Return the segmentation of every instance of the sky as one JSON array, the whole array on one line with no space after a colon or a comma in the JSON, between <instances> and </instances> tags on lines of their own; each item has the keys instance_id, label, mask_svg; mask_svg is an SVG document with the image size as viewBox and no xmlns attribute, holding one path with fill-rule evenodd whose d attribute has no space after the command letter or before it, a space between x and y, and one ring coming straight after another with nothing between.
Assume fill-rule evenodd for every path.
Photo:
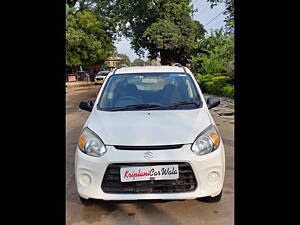
<instances>
[{"instance_id":1,"label":"sky","mask_svg":"<svg viewBox=\"0 0 300 225\"><path fill-rule=\"evenodd\" d=\"M205 0L192 0L192 3L195 9L199 11L194 13L194 20L198 20L201 24L203 24L208 33L210 33L212 29L218 29L225 26L224 20L225 16L222 14L217 17L216 16L226 9L224 3L221 3L216 6L212 9L210 7L210 3L209 3ZM138 57L131 48L130 43L131 42L124 37L122 37L121 40L115 43L117 50L118 53L122 53L128 55L131 61L132 61ZM144 59L145 60L147 60L146 53ZM215 19L212 21L210 20Z\"/></svg>"}]
</instances>

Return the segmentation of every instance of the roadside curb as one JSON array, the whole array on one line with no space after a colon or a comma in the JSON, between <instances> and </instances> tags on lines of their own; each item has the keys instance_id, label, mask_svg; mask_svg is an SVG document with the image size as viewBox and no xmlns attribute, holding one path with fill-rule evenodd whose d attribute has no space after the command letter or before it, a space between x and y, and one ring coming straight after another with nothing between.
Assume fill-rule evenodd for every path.
<instances>
[{"instance_id":1,"label":"roadside curb","mask_svg":"<svg viewBox=\"0 0 300 225\"><path fill-rule=\"evenodd\" d=\"M92 82L69 82L71 83L67 83L67 88L69 89L78 87L89 86L95 84Z\"/></svg>"}]
</instances>

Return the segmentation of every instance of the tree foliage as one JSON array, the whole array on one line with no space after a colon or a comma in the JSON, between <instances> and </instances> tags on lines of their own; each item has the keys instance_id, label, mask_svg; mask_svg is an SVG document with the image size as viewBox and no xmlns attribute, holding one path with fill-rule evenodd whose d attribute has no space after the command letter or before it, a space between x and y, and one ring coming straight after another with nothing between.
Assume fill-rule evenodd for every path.
<instances>
[{"instance_id":1,"label":"tree foliage","mask_svg":"<svg viewBox=\"0 0 300 225\"><path fill-rule=\"evenodd\" d=\"M233 35L227 33L222 29L217 30L213 31L210 36L194 45L194 54L191 60L192 65L195 71L203 74L224 73L233 72L234 68L234 42Z\"/></svg>"},{"instance_id":2,"label":"tree foliage","mask_svg":"<svg viewBox=\"0 0 300 225\"><path fill-rule=\"evenodd\" d=\"M84 4L84 6L78 7L68 7L67 5L66 12L66 66L79 66L88 67L95 64L103 64L106 58L111 55L114 50L113 42L114 38L113 30L108 29L109 25L108 19L99 14L95 12L94 8ZM81 2L87 3L87 1L69 1L71 5L76 5L76 2L83 3Z\"/></svg>"},{"instance_id":3,"label":"tree foliage","mask_svg":"<svg viewBox=\"0 0 300 225\"><path fill-rule=\"evenodd\" d=\"M160 55L162 65L178 62L184 65L188 62L191 62L196 71L209 74L216 72L227 72L232 70L233 66L233 34L228 27L233 28L233 21L234 13L233 0L208 0L212 7L224 1L226 8L226 30L218 30L212 33L211 37L205 37L206 32L202 24L198 21L193 21L191 16L194 10L190 4L192 0L77 0L67 0L67 7L66 33L67 45L67 65L82 65L86 66L98 63L102 63L107 57L115 55L113 43L117 35L121 34L130 40L131 46L139 56L144 56L146 49L149 53L149 59L153 59ZM145 62L141 59L137 59L136 64L151 64L151 61ZM130 64L129 58L124 56L124 62L121 64Z\"/></svg>"},{"instance_id":4,"label":"tree foliage","mask_svg":"<svg viewBox=\"0 0 300 225\"><path fill-rule=\"evenodd\" d=\"M147 66L151 65L151 61L150 60L144 61L143 59L139 58L137 59L135 59L131 64L131 66Z\"/></svg>"},{"instance_id":5,"label":"tree foliage","mask_svg":"<svg viewBox=\"0 0 300 225\"><path fill-rule=\"evenodd\" d=\"M225 22L226 22L226 26L225 27L227 32L231 32L231 34L234 30L234 0L208 0L206 1L211 3L211 8L215 7L216 6L220 3L224 3L226 8L224 12L224 15L226 15Z\"/></svg>"},{"instance_id":6,"label":"tree foliage","mask_svg":"<svg viewBox=\"0 0 300 225\"><path fill-rule=\"evenodd\" d=\"M205 31L202 25L198 22L192 21L191 15L193 11L193 7L189 5L190 0L115 0L113 11L118 19L120 31L128 38L131 40L131 44L136 53L140 56L144 56L145 50L149 50L149 58L153 59L160 55L162 64L169 64L173 62L179 62L185 65L192 50L192 43L198 38L204 35Z\"/></svg>"}]
</instances>

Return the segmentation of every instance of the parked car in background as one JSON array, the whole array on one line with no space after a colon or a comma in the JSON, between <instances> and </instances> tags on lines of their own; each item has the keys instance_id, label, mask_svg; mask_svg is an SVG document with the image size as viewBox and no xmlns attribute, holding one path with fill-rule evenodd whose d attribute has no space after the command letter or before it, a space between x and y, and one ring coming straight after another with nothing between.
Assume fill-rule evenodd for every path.
<instances>
[{"instance_id":1,"label":"parked car in background","mask_svg":"<svg viewBox=\"0 0 300 225\"><path fill-rule=\"evenodd\" d=\"M145 66L143 67L130 67L118 69L109 74L94 103L86 100L81 102L79 107L91 113L81 132L76 150L75 163L75 174L78 193L83 203L88 199L119 200L160 199L197 199L208 202L215 202L221 199L225 173L225 159L224 146L216 125L208 110L220 104L220 99L211 96L206 101L192 73L188 68L180 66Z\"/></svg>"},{"instance_id":2,"label":"parked car in background","mask_svg":"<svg viewBox=\"0 0 300 225\"><path fill-rule=\"evenodd\" d=\"M104 81L106 77L110 72L111 71L102 71L98 73L97 73L94 80L95 81L95 85L99 84L103 84Z\"/></svg>"}]
</instances>

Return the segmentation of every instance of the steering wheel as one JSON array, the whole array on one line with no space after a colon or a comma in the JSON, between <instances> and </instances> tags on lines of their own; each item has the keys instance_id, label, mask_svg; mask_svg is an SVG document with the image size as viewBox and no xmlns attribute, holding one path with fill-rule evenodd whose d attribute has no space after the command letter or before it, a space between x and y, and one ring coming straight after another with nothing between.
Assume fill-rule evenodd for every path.
<instances>
[{"instance_id":1,"label":"steering wheel","mask_svg":"<svg viewBox=\"0 0 300 225\"><path fill-rule=\"evenodd\" d=\"M131 96L123 96L119 98L117 102L127 100L135 101L137 103L141 102L136 98Z\"/></svg>"}]
</instances>

